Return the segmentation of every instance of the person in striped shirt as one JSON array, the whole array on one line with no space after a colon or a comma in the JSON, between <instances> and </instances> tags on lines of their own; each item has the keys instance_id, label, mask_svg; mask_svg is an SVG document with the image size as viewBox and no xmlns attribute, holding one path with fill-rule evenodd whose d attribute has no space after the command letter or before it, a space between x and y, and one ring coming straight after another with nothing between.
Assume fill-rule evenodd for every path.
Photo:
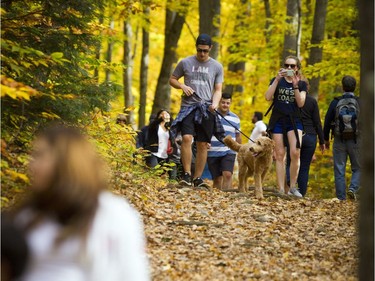
<instances>
[{"instance_id":1,"label":"person in striped shirt","mask_svg":"<svg viewBox=\"0 0 375 281\"><path fill-rule=\"evenodd\" d=\"M236 152L230 149L224 144L219 141L214 135L211 140L211 144L208 153L207 164L208 162L208 167L212 176L214 188L218 188L220 190L230 189L232 184L232 178L234 165L236 156ZM225 135L230 135L239 143L241 143L241 134L234 127L240 130L240 120L237 115L230 111L231 100L231 95L227 93L223 93L217 110L221 113L222 116L219 115L220 120L225 130ZM226 119L222 118L223 115Z\"/></svg>"}]
</instances>

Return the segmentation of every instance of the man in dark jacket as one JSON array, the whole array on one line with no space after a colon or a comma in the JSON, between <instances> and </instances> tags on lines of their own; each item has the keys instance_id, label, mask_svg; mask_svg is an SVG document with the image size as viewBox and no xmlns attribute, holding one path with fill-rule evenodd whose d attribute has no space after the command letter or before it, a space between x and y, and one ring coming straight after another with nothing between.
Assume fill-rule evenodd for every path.
<instances>
[{"instance_id":1,"label":"man in dark jacket","mask_svg":"<svg viewBox=\"0 0 375 281\"><path fill-rule=\"evenodd\" d=\"M341 200L346 200L346 182L345 175L347 158L349 157L351 165L352 174L351 181L347 195L350 198L355 200L360 184L360 143L357 126L355 124L359 118L359 116L355 116L353 122L350 123L355 127L355 131L351 137L344 136L342 129L338 129L336 128L345 126L339 124L340 121L339 104L342 99L351 99L353 106L358 107L358 114L359 110L358 102L356 103L357 98L354 95L354 91L356 87L356 81L354 77L350 76L345 76L342 80L343 93L342 97L334 99L331 103L325 117L324 132L324 138L327 149L330 145L330 133L332 128L332 136L334 137L333 148L334 170L336 194L337 198Z\"/></svg>"}]
</instances>

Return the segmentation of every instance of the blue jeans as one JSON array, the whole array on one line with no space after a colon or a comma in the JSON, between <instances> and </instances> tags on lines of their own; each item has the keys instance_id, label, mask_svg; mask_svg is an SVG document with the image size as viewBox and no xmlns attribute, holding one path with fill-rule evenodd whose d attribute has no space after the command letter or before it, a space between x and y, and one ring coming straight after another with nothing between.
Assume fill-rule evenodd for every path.
<instances>
[{"instance_id":1,"label":"blue jeans","mask_svg":"<svg viewBox=\"0 0 375 281\"><path fill-rule=\"evenodd\" d=\"M310 166L313 156L315 152L317 141L317 135L313 134L307 134L303 136L300 154L300 168L297 181L299 191L304 197L307 191L309 175ZM290 164L291 160L290 157L288 149L287 158L286 174L288 186L290 182Z\"/></svg>"},{"instance_id":2,"label":"blue jeans","mask_svg":"<svg viewBox=\"0 0 375 281\"><path fill-rule=\"evenodd\" d=\"M151 168L153 168L159 164L174 162L168 158L166 159L160 158L152 154L150 154L150 155L146 157L146 165ZM170 171L168 171L169 177L169 179L174 180L177 178L177 166L175 165L176 166L172 166Z\"/></svg>"},{"instance_id":3,"label":"blue jeans","mask_svg":"<svg viewBox=\"0 0 375 281\"><path fill-rule=\"evenodd\" d=\"M355 142L354 140L342 140L336 137L334 140L333 145L334 172L335 179L336 197L341 200L346 200L346 177L345 179L346 166L348 155L351 165L352 175L350 184L348 189L355 193L358 191L360 184L360 141Z\"/></svg>"}]
</instances>

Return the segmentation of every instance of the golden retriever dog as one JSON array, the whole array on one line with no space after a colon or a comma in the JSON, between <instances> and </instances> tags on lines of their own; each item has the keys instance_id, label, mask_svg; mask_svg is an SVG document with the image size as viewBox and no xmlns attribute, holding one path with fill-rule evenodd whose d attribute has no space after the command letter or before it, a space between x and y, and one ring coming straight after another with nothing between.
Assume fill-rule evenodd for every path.
<instances>
[{"instance_id":1,"label":"golden retriever dog","mask_svg":"<svg viewBox=\"0 0 375 281\"><path fill-rule=\"evenodd\" d=\"M247 181L248 177L254 176L255 186L255 194L256 198L261 199L263 198L263 186L262 186L265 176L272 164L273 158L274 141L267 137L260 137L253 143L240 144L235 141L231 136L226 136L224 139L224 143L233 150L238 152L238 156L237 156L239 168L239 192L248 192Z\"/></svg>"}]
</instances>

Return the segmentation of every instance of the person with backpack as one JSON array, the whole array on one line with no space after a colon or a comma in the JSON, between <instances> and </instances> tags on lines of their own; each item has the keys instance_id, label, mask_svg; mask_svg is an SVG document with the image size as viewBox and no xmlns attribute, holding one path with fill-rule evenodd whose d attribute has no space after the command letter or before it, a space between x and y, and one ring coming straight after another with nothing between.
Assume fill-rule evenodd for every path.
<instances>
[{"instance_id":1,"label":"person with backpack","mask_svg":"<svg viewBox=\"0 0 375 281\"><path fill-rule=\"evenodd\" d=\"M334 99L331 103L325 116L324 131L324 137L327 150L330 145L330 134L332 129L333 145L334 173L335 179L336 196L340 200L346 200L346 181L345 177L347 158L349 157L351 165L352 174L351 181L347 195L350 198L355 200L359 189L360 181L360 145L359 132L360 132L358 124L360 111L359 104L359 99L354 94L356 86L356 81L354 77L350 76L344 76L342 80L343 95Z\"/></svg>"}]
</instances>

